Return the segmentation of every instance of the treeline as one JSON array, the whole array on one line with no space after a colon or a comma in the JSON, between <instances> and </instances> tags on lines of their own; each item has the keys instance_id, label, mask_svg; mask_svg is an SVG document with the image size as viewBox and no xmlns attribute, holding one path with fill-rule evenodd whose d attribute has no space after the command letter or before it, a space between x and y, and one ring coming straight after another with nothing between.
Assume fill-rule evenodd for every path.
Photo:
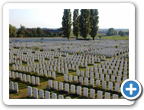
<instances>
[{"instance_id":1,"label":"treeline","mask_svg":"<svg viewBox=\"0 0 144 110\"><path fill-rule=\"evenodd\" d=\"M115 28L109 28L107 33L105 34L108 36L120 35L121 37L127 35L129 35L129 32L120 31L118 32L113 29Z\"/></svg>"},{"instance_id":2,"label":"treeline","mask_svg":"<svg viewBox=\"0 0 144 110\"><path fill-rule=\"evenodd\" d=\"M70 9L64 9L64 13L62 19L62 27L63 35L69 39L71 32L71 27L73 24L73 32L76 37L77 40L79 35L81 35L85 40L89 34L90 34L90 35L93 39L93 41L96 36L98 32L98 27L99 29L98 24L99 22L98 9L81 9L81 14L79 14L79 9L74 9L73 16L73 23L71 20L71 13Z\"/></svg>"},{"instance_id":3,"label":"treeline","mask_svg":"<svg viewBox=\"0 0 144 110\"><path fill-rule=\"evenodd\" d=\"M20 38L25 37L55 37L60 36L56 33L54 33L50 32L48 35L45 33L44 32L40 27L34 28L27 28L24 26L20 25L20 29L19 27L18 31L14 25L13 27L10 23L9 26L9 37L22 37Z\"/></svg>"}]
</instances>

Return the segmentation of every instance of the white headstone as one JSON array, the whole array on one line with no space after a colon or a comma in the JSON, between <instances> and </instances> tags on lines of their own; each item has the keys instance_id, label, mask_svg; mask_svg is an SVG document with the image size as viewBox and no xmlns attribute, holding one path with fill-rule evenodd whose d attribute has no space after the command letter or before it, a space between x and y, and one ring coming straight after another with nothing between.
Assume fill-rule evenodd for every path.
<instances>
[{"instance_id":1,"label":"white headstone","mask_svg":"<svg viewBox=\"0 0 144 110\"><path fill-rule=\"evenodd\" d=\"M39 77L36 77L36 83L39 87L40 84L40 80Z\"/></svg>"},{"instance_id":2,"label":"white headstone","mask_svg":"<svg viewBox=\"0 0 144 110\"><path fill-rule=\"evenodd\" d=\"M77 86L77 94L80 95L81 95L81 86Z\"/></svg>"},{"instance_id":3,"label":"white headstone","mask_svg":"<svg viewBox=\"0 0 144 110\"><path fill-rule=\"evenodd\" d=\"M52 80L48 80L48 87L51 88L52 88Z\"/></svg>"},{"instance_id":4,"label":"white headstone","mask_svg":"<svg viewBox=\"0 0 144 110\"><path fill-rule=\"evenodd\" d=\"M32 87L28 86L28 96L31 97L32 97Z\"/></svg>"},{"instance_id":5,"label":"white headstone","mask_svg":"<svg viewBox=\"0 0 144 110\"><path fill-rule=\"evenodd\" d=\"M67 81L67 74L64 74L64 81L68 82Z\"/></svg>"},{"instance_id":6,"label":"white headstone","mask_svg":"<svg viewBox=\"0 0 144 110\"><path fill-rule=\"evenodd\" d=\"M63 95L58 95L58 99L63 99L64 98Z\"/></svg>"},{"instance_id":7,"label":"white headstone","mask_svg":"<svg viewBox=\"0 0 144 110\"><path fill-rule=\"evenodd\" d=\"M19 73L19 77L21 81L23 80L22 75L22 73Z\"/></svg>"},{"instance_id":8,"label":"white headstone","mask_svg":"<svg viewBox=\"0 0 144 110\"><path fill-rule=\"evenodd\" d=\"M55 79L56 79L56 77L55 74L56 76L55 72L52 72L52 78Z\"/></svg>"},{"instance_id":9,"label":"white headstone","mask_svg":"<svg viewBox=\"0 0 144 110\"><path fill-rule=\"evenodd\" d=\"M69 84L67 83L65 83L65 91L68 92L69 92Z\"/></svg>"},{"instance_id":10,"label":"white headstone","mask_svg":"<svg viewBox=\"0 0 144 110\"><path fill-rule=\"evenodd\" d=\"M95 98L95 90L94 89L90 89L90 98L96 99Z\"/></svg>"},{"instance_id":11,"label":"white headstone","mask_svg":"<svg viewBox=\"0 0 144 110\"><path fill-rule=\"evenodd\" d=\"M35 85L35 76L32 76L32 84Z\"/></svg>"},{"instance_id":12,"label":"white headstone","mask_svg":"<svg viewBox=\"0 0 144 110\"><path fill-rule=\"evenodd\" d=\"M118 95L117 94L113 94L112 98L113 96L113 99L118 99Z\"/></svg>"},{"instance_id":13,"label":"white headstone","mask_svg":"<svg viewBox=\"0 0 144 110\"><path fill-rule=\"evenodd\" d=\"M15 74L13 70L12 73L12 78L15 79Z\"/></svg>"},{"instance_id":14,"label":"white headstone","mask_svg":"<svg viewBox=\"0 0 144 110\"><path fill-rule=\"evenodd\" d=\"M91 70L90 74L90 78L93 78L93 72Z\"/></svg>"},{"instance_id":15,"label":"white headstone","mask_svg":"<svg viewBox=\"0 0 144 110\"><path fill-rule=\"evenodd\" d=\"M23 74L23 81L26 82L26 74Z\"/></svg>"},{"instance_id":16,"label":"white headstone","mask_svg":"<svg viewBox=\"0 0 144 110\"><path fill-rule=\"evenodd\" d=\"M37 99L38 99L38 89L37 88L33 88L33 95L34 93L33 97Z\"/></svg>"},{"instance_id":17,"label":"white headstone","mask_svg":"<svg viewBox=\"0 0 144 110\"><path fill-rule=\"evenodd\" d=\"M97 92L97 99L102 99L103 95L103 92L99 90Z\"/></svg>"},{"instance_id":18,"label":"white headstone","mask_svg":"<svg viewBox=\"0 0 144 110\"><path fill-rule=\"evenodd\" d=\"M115 91L118 92L119 92L120 88L120 84L119 83L115 83Z\"/></svg>"},{"instance_id":19,"label":"white headstone","mask_svg":"<svg viewBox=\"0 0 144 110\"><path fill-rule=\"evenodd\" d=\"M79 75L80 73L80 71L78 69L76 72L76 75Z\"/></svg>"},{"instance_id":20,"label":"white headstone","mask_svg":"<svg viewBox=\"0 0 144 110\"><path fill-rule=\"evenodd\" d=\"M75 85L71 85L71 93L75 93Z\"/></svg>"},{"instance_id":21,"label":"white headstone","mask_svg":"<svg viewBox=\"0 0 144 110\"><path fill-rule=\"evenodd\" d=\"M74 81L78 82L76 81L78 81L78 77L76 76L74 76Z\"/></svg>"},{"instance_id":22,"label":"white headstone","mask_svg":"<svg viewBox=\"0 0 144 110\"><path fill-rule=\"evenodd\" d=\"M106 92L105 93L105 99L110 99L110 93Z\"/></svg>"},{"instance_id":23,"label":"white headstone","mask_svg":"<svg viewBox=\"0 0 144 110\"><path fill-rule=\"evenodd\" d=\"M109 82L109 75L106 75L106 81Z\"/></svg>"},{"instance_id":24,"label":"white headstone","mask_svg":"<svg viewBox=\"0 0 144 110\"><path fill-rule=\"evenodd\" d=\"M94 87L94 79L92 77L90 80L90 85Z\"/></svg>"},{"instance_id":25,"label":"white headstone","mask_svg":"<svg viewBox=\"0 0 144 110\"><path fill-rule=\"evenodd\" d=\"M100 80L104 81L104 74L100 74Z\"/></svg>"},{"instance_id":26,"label":"white headstone","mask_svg":"<svg viewBox=\"0 0 144 110\"><path fill-rule=\"evenodd\" d=\"M13 82L11 80L10 85L10 90L13 90L14 88Z\"/></svg>"},{"instance_id":27,"label":"white headstone","mask_svg":"<svg viewBox=\"0 0 144 110\"><path fill-rule=\"evenodd\" d=\"M51 77L51 71L48 71L48 77Z\"/></svg>"},{"instance_id":28,"label":"white headstone","mask_svg":"<svg viewBox=\"0 0 144 110\"><path fill-rule=\"evenodd\" d=\"M79 77L79 81L83 86L83 77Z\"/></svg>"},{"instance_id":29,"label":"white headstone","mask_svg":"<svg viewBox=\"0 0 144 110\"><path fill-rule=\"evenodd\" d=\"M86 71L86 77L89 78L89 71Z\"/></svg>"},{"instance_id":30,"label":"white headstone","mask_svg":"<svg viewBox=\"0 0 144 110\"><path fill-rule=\"evenodd\" d=\"M102 81L102 89L104 89L105 91L106 87L106 81Z\"/></svg>"},{"instance_id":31,"label":"white headstone","mask_svg":"<svg viewBox=\"0 0 144 110\"><path fill-rule=\"evenodd\" d=\"M45 91L45 99L50 99L50 92L49 91Z\"/></svg>"},{"instance_id":32,"label":"white headstone","mask_svg":"<svg viewBox=\"0 0 144 110\"><path fill-rule=\"evenodd\" d=\"M39 90L39 96L40 100L42 98L44 98L44 91L43 90Z\"/></svg>"},{"instance_id":33,"label":"white headstone","mask_svg":"<svg viewBox=\"0 0 144 110\"><path fill-rule=\"evenodd\" d=\"M111 82L115 82L115 76L113 74L111 77Z\"/></svg>"},{"instance_id":34,"label":"white headstone","mask_svg":"<svg viewBox=\"0 0 144 110\"><path fill-rule=\"evenodd\" d=\"M52 99L57 99L57 94L56 93L52 93Z\"/></svg>"},{"instance_id":35,"label":"white headstone","mask_svg":"<svg viewBox=\"0 0 144 110\"><path fill-rule=\"evenodd\" d=\"M121 83L121 76L117 76L117 83Z\"/></svg>"},{"instance_id":36,"label":"white headstone","mask_svg":"<svg viewBox=\"0 0 144 110\"><path fill-rule=\"evenodd\" d=\"M61 82L59 82L59 90L63 90L63 83Z\"/></svg>"},{"instance_id":37,"label":"white headstone","mask_svg":"<svg viewBox=\"0 0 144 110\"><path fill-rule=\"evenodd\" d=\"M88 78L84 78L84 83L87 87L88 83Z\"/></svg>"},{"instance_id":38,"label":"white headstone","mask_svg":"<svg viewBox=\"0 0 144 110\"><path fill-rule=\"evenodd\" d=\"M100 80L96 80L96 87L99 86L100 86Z\"/></svg>"},{"instance_id":39,"label":"white headstone","mask_svg":"<svg viewBox=\"0 0 144 110\"><path fill-rule=\"evenodd\" d=\"M29 82L31 82L30 77L30 75L27 75L27 82L31 83Z\"/></svg>"},{"instance_id":40,"label":"white headstone","mask_svg":"<svg viewBox=\"0 0 144 110\"><path fill-rule=\"evenodd\" d=\"M83 90L83 96L88 97L88 88L84 87Z\"/></svg>"}]
</instances>

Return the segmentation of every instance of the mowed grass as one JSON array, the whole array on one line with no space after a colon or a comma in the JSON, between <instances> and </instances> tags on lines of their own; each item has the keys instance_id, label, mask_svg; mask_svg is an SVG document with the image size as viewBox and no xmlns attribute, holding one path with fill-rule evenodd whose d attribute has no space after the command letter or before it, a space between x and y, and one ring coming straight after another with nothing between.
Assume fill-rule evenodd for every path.
<instances>
[{"instance_id":1,"label":"mowed grass","mask_svg":"<svg viewBox=\"0 0 144 110\"><path fill-rule=\"evenodd\" d=\"M120 35L108 36L107 37L105 33L98 33L98 35L94 38L99 38L100 35L101 37L101 39L108 39L121 40L129 40L129 36L128 35L124 36L121 37ZM76 38L74 34L72 33L71 32L70 38ZM88 34L87 38L91 38L92 37ZM78 38L81 38L79 39L83 38L83 37L79 35Z\"/></svg>"}]
</instances>

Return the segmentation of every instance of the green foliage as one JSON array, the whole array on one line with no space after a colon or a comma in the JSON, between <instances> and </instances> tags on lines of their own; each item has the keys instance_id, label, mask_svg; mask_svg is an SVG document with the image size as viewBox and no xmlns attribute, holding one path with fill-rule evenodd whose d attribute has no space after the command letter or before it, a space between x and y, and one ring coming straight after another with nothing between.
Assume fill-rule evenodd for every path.
<instances>
[{"instance_id":1,"label":"green foliage","mask_svg":"<svg viewBox=\"0 0 144 110\"><path fill-rule=\"evenodd\" d=\"M68 38L69 39L71 32L71 24L72 26L71 19L71 14L70 9L64 9L64 14L62 18L62 28L64 36Z\"/></svg>"},{"instance_id":2,"label":"green foliage","mask_svg":"<svg viewBox=\"0 0 144 110\"><path fill-rule=\"evenodd\" d=\"M88 9L81 9L81 13L79 22L80 32L83 38L86 39L86 38L90 31L90 20L89 22L90 16L90 10Z\"/></svg>"},{"instance_id":3,"label":"green foliage","mask_svg":"<svg viewBox=\"0 0 144 110\"><path fill-rule=\"evenodd\" d=\"M11 25L10 23L9 25L9 37L16 37L17 35L17 31L16 27Z\"/></svg>"},{"instance_id":4,"label":"green foliage","mask_svg":"<svg viewBox=\"0 0 144 110\"><path fill-rule=\"evenodd\" d=\"M40 50L40 48L36 46L33 48L36 50Z\"/></svg>"},{"instance_id":5,"label":"green foliage","mask_svg":"<svg viewBox=\"0 0 144 110\"><path fill-rule=\"evenodd\" d=\"M98 9L91 9L90 12L90 27L91 31L90 34L93 39L93 41L96 36L98 32L98 25L99 19L98 21L99 18L98 13Z\"/></svg>"},{"instance_id":6,"label":"green foliage","mask_svg":"<svg viewBox=\"0 0 144 110\"><path fill-rule=\"evenodd\" d=\"M52 34L55 36L53 37L58 37L58 34L56 33Z\"/></svg>"},{"instance_id":7,"label":"green foliage","mask_svg":"<svg viewBox=\"0 0 144 110\"><path fill-rule=\"evenodd\" d=\"M77 52L77 54L82 54L79 52Z\"/></svg>"},{"instance_id":8,"label":"green foliage","mask_svg":"<svg viewBox=\"0 0 144 110\"><path fill-rule=\"evenodd\" d=\"M115 48L118 48L118 45L116 45Z\"/></svg>"},{"instance_id":9,"label":"green foliage","mask_svg":"<svg viewBox=\"0 0 144 110\"><path fill-rule=\"evenodd\" d=\"M36 31L37 29L37 33L38 37L44 37L46 35L43 30L39 27L37 27Z\"/></svg>"},{"instance_id":10,"label":"green foliage","mask_svg":"<svg viewBox=\"0 0 144 110\"><path fill-rule=\"evenodd\" d=\"M70 44L73 45L73 43Z\"/></svg>"},{"instance_id":11,"label":"green foliage","mask_svg":"<svg viewBox=\"0 0 144 110\"><path fill-rule=\"evenodd\" d=\"M25 27L25 26L20 25L20 29L19 29L17 34L20 35L18 34L22 34L24 38L26 35L27 31ZM18 35L18 37L19 37L19 36Z\"/></svg>"},{"instance_id":12,"label":"green foliage","mask_svg":"<svg viewBox=\"0 0 144 110\"><path fill-rule=\"evenodd\" d=\"M126 35L125 32L121 31L120 30L118 34L121 36L121 37Z\"/></svg>"},{"instance_id":13,"label":"green foliage","mask_svg":"<svg viewBox=\"0 0 144 110\"><path fill-rule=\"evenodd\" d=\"M23 35L22 34L18 34L18 37L23 37Z\"/></svg>"},{"instance_id":14,"label":"green foliage","mask_svg":"<svg viewBox=\"0 0 144 110\"><path fill-rule=\"evenodd\" d=\"M79 17L80 19L79 14L79 9L74 9L73 16L73 33L76 37L77 40L78 38L78 36L80 32L78 31L80 31L79 28Z\"/></svg>"},{"instance_id":15,"label":"green foliage","mask_svg":"<svg viewBox=\"0 0 144 110\"><path fill-rule=\"evenodd\" d=\"M33 37L38 37L37 30L36 28L32 28L32 31L31 31L33 35Z\"/></svg>"},{"instance_id":16,"label":"green foliage","mask_svg":"<svg viewBox=\"0 0 144 110\"><path fill-rule=\"evenodd\" d=\"M117 35L117 32L113 30L115 29L113 28L109 28L108 33L107 31L106 35L109 36Z\"/></svg>"}]
</instances>

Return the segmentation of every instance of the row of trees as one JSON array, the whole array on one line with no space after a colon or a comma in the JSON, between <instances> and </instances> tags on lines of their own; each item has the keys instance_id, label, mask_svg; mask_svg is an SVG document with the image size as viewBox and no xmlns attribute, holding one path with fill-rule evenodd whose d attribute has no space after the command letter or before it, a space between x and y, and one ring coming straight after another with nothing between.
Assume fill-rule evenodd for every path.
<instances>
[{"instance_id":1,"label":"row of trees","mask_svg":"<svg viewBox=\"0 0 144 110\"><path fill-rule=\"evenodd\" d=\"M108 36L118 35L117 34L117 32L113 29L115 28L109 28L107 33L105 34Z\"/></svg>"},{"instance_id":2,"label":"row of trees","mask_svg":"<svg viewBox=\"0 0 144 110\"><path fill-rule=\"evenodd\" d=\"M129 35L129 32L120 31L117 33L118 32L113 29L115 28L109 28L107 33L105 34L108 36L113 36L118 34L118 35L122 36Z\"/></svg>"},{"instance_id":3,"label":"row of trees","mask_svg":"<svg viewBox=\"0 0 144 110\"><path fill-rule=\"evenodd\" d=\"M80 33L85 40L88 34L90 34L93 39L93 41L96 36L98 31L98 24L99 20L98 11L97 9L82 9L80 10L81 12L80 16L79 13L79 9L74 9L73 16L73 23L71 21L71 13L70 9L64 9L64 14L62 18L62 25L63 35L69 39L71 33L71 29L72 23L73 25L73 32L76 37L77 40L78 38L78 36Z\"/></svg>"},{"instance_id":4,"label":"row of trees","mask_svg":"<svg viewBox=\"0 0 144 110\"><path fill-rule=\"evenodd\" d=\"M10 23L9 26L9 37L57 37L58 35L59 34L50 32L49 35L46 35L43 30L39 27L35 28L28 29L27 30L25 26L20 25L20 28L17 30L15 26L12 26Z\"/></svg>"}]
</instances>

